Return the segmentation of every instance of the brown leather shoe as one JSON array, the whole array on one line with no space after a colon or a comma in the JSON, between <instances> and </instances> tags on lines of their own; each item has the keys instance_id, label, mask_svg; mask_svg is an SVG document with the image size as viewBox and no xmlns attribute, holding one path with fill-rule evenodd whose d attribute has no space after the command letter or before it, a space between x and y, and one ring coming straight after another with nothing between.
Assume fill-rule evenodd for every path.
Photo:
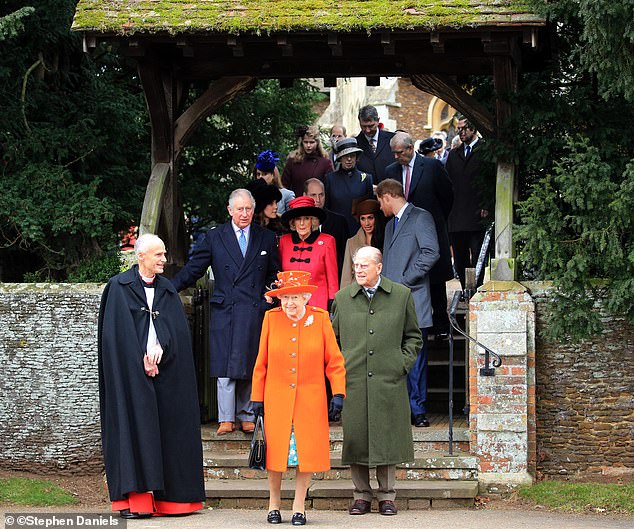
<instances>
[{"instance_id":1,"label":"brown leather shoe","mask_svg":"<svg viewBox=\"0 0 634 529\"><path fill-rule=\"evenodd\" d=\"M250 421L243 421L241 424L241 428L243 432L248 433L252 433L255 429L255 423Z\"/></svg>"},{"instance_id":2,"label":"brown leather shoe","mask_svg":"<svg viewBox=\"0 0 634 529\"><path fill-rule=\"evenodd\" d=\"M371 502L361 499L357 499L349 509L349 515L363 515L371 512Z\"/></svg>"},{"instance_id":3,"label":"brown leather shoe","mask_svg":"<svg viewBox=\"0 0 634 529\"><path fill-rule=\"evenodd\" d=\"M393 501L389 500L379 501L379 511L381 515L397 515L397 509Z\"/></svg>"},{"instance_id":4,"label":"brown leather shoe","mask_svg":"<svg viewBox=\"0 0 634 529\"><path fill-rule=\"evenodd\" d=\"M234 423L232 422L220 422L219 427L217 431L217 435L224 435L228 433L230 433L234 431Z\"/></svg>"}]
</instances>

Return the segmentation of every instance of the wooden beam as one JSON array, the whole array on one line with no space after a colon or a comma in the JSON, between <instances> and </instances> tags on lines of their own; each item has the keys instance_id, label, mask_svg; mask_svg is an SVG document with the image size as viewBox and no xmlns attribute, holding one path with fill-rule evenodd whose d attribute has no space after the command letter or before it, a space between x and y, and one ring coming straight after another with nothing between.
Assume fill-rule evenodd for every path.
<instances>
[{"instance_id":1,"label":"wooden beam","mask_svg":"<svg viewBox=\"0 0 634 529\"><path fill-rule=\"evenodd\" d=\"M495 124L493 115L478 101L461 87L451 78L445 75L423 74L419 74L411 76L412 84L421 90L435 95L451 105L458 110L477 126L478 130L485 136L492 137L495 133Z\"/></svg>"},{"instance_id":2,"label":"wooden beam","mask_svg":"<svg viewBox=\"0 0 634 529\"><path fill-rule=\"evenodd\" d=\"M239 94L253 88L256 82L256 78L252 77L226 77L213 82L207 90L186 110L179 116L175 123L174 144L175 158L177 158L193 133L204 119L222 105L233 99Z\"/></svg>"}]
</instances>

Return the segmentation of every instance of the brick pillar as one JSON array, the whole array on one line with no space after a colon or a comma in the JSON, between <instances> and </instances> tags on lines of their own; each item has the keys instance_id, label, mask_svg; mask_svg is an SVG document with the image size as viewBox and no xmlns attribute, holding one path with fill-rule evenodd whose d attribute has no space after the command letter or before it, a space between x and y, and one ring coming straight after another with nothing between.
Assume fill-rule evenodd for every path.
<instances>
[{"instance_id":1,"label":"brick pillar","mask_svg":"<svg viewBox=\"0 0 634 529\"><path fill-rule=\"evenodd\" d=\"M497 353L502 357L502 366L497 368L494 376L480 376L480 368L484 366L484 349L470 343L469 358L470 450L479 457L479 471L480 491L487 493L503 492L521 484L531 483L535 470L536 454L535 407L535 305L525 287L513 281L489 281L471 298L469 316L469 332L471 336Z\"/></svg>"}]
</instances>

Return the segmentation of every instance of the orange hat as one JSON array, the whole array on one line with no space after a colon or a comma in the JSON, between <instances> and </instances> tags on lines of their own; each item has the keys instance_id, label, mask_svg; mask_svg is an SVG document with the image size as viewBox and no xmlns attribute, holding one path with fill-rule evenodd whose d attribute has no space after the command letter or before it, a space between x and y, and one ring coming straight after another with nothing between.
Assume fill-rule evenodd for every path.
<instances>
[{"instance_id":1,"label":"orange hat","mask_svg":"<svg viewBox=\"0 0 634 529\"><path fill-rule=\"evenodd\" d=\"M310 285L309 283L311 275L309 271L286 271L278 272L277 276L277 280L274 284L277 288L264 293L268 296L274 297L288 294L301 293L313 293L319 288L315 285Z\"/></svg>"}]
</instances>

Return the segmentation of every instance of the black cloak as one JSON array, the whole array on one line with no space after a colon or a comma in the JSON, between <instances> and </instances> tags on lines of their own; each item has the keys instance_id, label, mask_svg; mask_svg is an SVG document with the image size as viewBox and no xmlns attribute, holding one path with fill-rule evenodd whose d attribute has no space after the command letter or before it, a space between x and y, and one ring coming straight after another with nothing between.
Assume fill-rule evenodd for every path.
<instances>
[{"instance_id":1,"label":"black cloak","mask_svg":"<svg viewBox=\"0 0 634 529\"><path fill-rule=\"evenodd\" d=\"M153 308L154 325L163 353L158 375L153 378L145 375L143 361L147 340L150 314L137 265L110 279L102 295L99 317L98 345L99 381L102 444L109 492L111 501L124 499L129 492L153 491L156 500L179 502L201 502L205 500L199 408L194 364L189 328L179 296L169 280L156 275Z\"/></svg>"}]
</instances>

